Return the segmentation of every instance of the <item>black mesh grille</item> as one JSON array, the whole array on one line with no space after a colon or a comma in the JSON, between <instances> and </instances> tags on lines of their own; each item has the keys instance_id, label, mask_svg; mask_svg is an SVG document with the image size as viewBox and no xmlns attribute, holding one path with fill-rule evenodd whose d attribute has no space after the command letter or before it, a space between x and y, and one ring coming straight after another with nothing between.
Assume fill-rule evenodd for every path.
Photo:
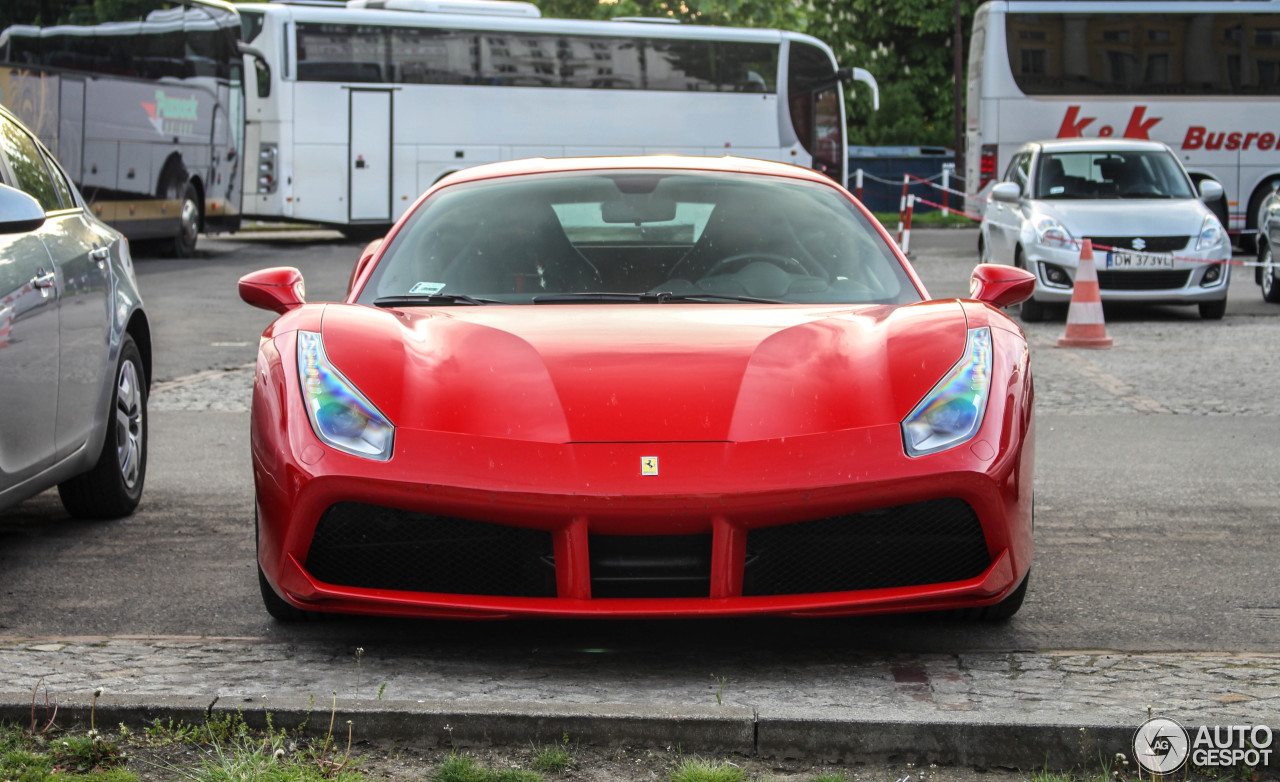
<instances>
[{"instance_id":1,"label":"black mesh grille","mask_svg":"<svg viewBox=\"0 0 1280 782\"><path fill-rule=\"evenodd\" d=\"M991 564L981 525L972 507L960 499L940 499L819 520L752 530L748 535L744 587L745 595L772 595L803 594L911 586L958 581L978 576Z\"/></svg>"},{"instance_id":2,"label":"black mesh grille","mask_svg":"<svg viewBox=\"0 0 1280 782\"><path fill-rule=\"evenodd\" d=\"M589 541L592 598L623 597L709 597L712 541L711 534L699 535L590 535Z\"/></svg>"},{"instance_id":3,"label":"black mesh grille","mask_svg":"<svg viewBox=\"0 0 1280 782\"><path fill-rule=\"evenodd\" d=\"M1183 234L1183 236L1153 236L1135 237L1131 236L1115 237L1093 237L1092 242L1096 250L1099 246L1114 248L1118 250L1127 251L1137 250L1154 253L1171 252L1184 249L1187 245L1191 237ZM1133 244L1136 238L1141 238L1144 244L1143 248L1136 248Z\"/></svg>"},{"instance_id":4,"label":"black mesh grille","mask_svg":"<svg viewBox=\"0 0 1280 782\"><path fill-rule=\"evenodd\" d=\"M1121 290L1159 290L1183 288L1187 283L1190 270L1165 270L1159 271L1137 270L1132 271L1100 270L1097 273L1100 289Z\"/></svg>"},{"instance_id":5,"label":"black mesh grille","mask_svg":"<svg viewBox=\"0 0 1280 782\"><path fill-rule=\"evenodd\" d=\"M552 533L348 502L336 504L327 509L317 525L305 567L315 578L330 584L349 587L458 594L523 597L556 597Z\"/></svg>"}]
</instances>

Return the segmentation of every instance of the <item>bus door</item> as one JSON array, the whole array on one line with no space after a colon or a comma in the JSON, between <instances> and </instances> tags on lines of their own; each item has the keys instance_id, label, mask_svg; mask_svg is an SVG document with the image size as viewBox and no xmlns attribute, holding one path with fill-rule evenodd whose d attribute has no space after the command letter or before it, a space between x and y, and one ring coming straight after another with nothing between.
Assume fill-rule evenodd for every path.
<instances>
[{"instance_id":1,"label":"bus door","mask_svg":"<svg viewBox=\"0 0 1280 782\"><path fill-rule=\"evenodd\" d=\"M350 120L349 163L349 221L391 221L392 179L392 92L387 90L354 89L350 90L349 116Z\"/></svg>"},{"instance_id":2,"label":"bus door","mask_svg":"<svg viewBox=\"0 0 1280 782\"><path fill-rule=\"evenodd\" d=\"M52 147L60 163L77 183L83 181L82 161L84 138L85 106L85 79L63 75L60 79L58 134L56 147Z\"/></svg>"}]
</instances>

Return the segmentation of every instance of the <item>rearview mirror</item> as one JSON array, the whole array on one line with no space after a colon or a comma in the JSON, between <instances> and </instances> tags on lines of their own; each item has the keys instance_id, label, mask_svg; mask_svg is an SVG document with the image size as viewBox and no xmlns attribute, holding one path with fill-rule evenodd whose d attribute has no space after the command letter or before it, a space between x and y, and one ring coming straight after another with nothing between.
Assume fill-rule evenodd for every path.
<instances>
[{"instance_id":1,"label":"rearview mirror","mask_svg":"<svg viewBox=\"0 0 1280 782\"><path fill-rule=\"evenodd\" d=\"M1200 199L1205 202L1209 202L1214 201L1222 197L1225 192L1223 186L1217 181L1210 179L1204 179L1199 183L1198 187Z\"/></svg>"},{"instance_id":2,"label":"rearview mirror","mask_svg":"<svg viewBox=\"0 0 1280 782\"><path fill-rule=\"evenodd\" d=\"M676 218L676 202L670 199L660 198L647 198L642 200L628 201L629 200L607 201L601 204L602 219L606 223L630 223L635 224L661 222L670 222Z\"/></svg>"},{"instance_id":3,"label":"rearview mirror","mask_svg":"<svg viewBox=\"0 0 1280 782\"><path fill-rule=\"evenodd\" d=\"M1002 182L993 186L991 193L991 197L993 200L1010 203L1016 203L1020 200L1022 193L1021 187L1016 182Z\"/></svg>"},{"instance_id":4,"label":"rearview mirror","mask_svg":"<svg viewBox=\"0 0 1280 782\"><path fill-rule=\"evenodd\" d=\"M1034 274L1024 269L998 264L979 264L972 274L970 284L970 297L998 308L1002 308L1018 304L1030 298L1034 291L1036 279Z\"/></svg>"},{"instance_id":5,"label":"rearview mirror","mask_svg":"<svg viewBox=\"0 0 1280 782\"><path fill-rule=\"evenodd\" d=\"M305 303L305 288L302 273L295 267L274 267L256 271L241 277L238 283L238 292L243 301L253 306L283 314Z\"/></svg>"},{"instance_id":6,"label":"rearview mirror","mask_svg":"<svg viewBox=\"0 0 1280 782\"><path fill-rule=\"evenodd\" d=\"M384 241L385 237L380 237L369 242L364 249L352 270L348 283L347 292L351 293L357 280L368 265Z\"/></svg>"},{"instance_id":7,"label":"rearview mirror","mask_svg":"<svg viewBox=\"0 0 1280 782\"><path fill-rule=\"evenodd\" d=\"M7 185L0 184L0 234L26 233L37 229L45 223L45 210L33 197L22 191Z\"/></svg>"}]
</instances>

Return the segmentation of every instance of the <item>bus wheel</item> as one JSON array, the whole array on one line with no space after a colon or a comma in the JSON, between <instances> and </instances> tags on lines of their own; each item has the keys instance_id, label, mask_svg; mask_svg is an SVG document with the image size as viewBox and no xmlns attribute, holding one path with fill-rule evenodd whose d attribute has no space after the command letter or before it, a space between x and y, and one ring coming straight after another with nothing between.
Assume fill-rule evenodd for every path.
<instances>
[{"instance_id":1,"label":"bus wheel","mask_svg":"<svg viewBox=\"0 0 1280 782\"><path fill-rule=\"evenodd\" d=\"M1240 235L1240 248L1247 251L1261 250L1256 244L1256 237L1247 233L1249 228L1260 229L1263 225L1268 197L1280 187L1280 179L1270 179L1260 185L1251 198L1249 204L1249 210L1247 214L1246 231Z\"/></svg>"},{"instance_id":2,"label":"bus wheel","mask_svg":"<svg viewBox=\"0 0 1280 782\"><path fill-rule=\"evenodd\" d=\"M180 209L178 230L172 239L171 253L174 257L183 258L193 257L195 251L200 219L200 214L197 190L192 183L186 182L183 189Z\"/></svg>"}]
</instances>

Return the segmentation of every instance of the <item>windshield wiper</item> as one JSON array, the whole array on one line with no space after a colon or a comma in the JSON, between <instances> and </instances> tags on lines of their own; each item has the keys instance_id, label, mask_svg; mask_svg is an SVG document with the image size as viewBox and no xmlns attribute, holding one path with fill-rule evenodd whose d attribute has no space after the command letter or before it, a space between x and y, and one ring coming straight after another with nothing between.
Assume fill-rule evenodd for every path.
<instances>
[{"instance_id":1,"label":"windshield wiper","mask_svg":"<svg viewBox=\"0 0 1280 782\"><path fill-rule=\"evenodd\" d=\"M408 295L380 297L373 302L375 306L387 308L391 307L414 306L472 305L505 304L505 302L491 299L474 297L463 294L432 294L428 295Z\"/></svg>"},{"instance_id":2,"label":"windshield wiper","mask_svg":"<svg viewBox=\"0 0 1280 782\"><path fill-rule=\"evenodd\" d=\"M656 303L724 301L777 304L787 303L779 300L758 297L699 293L678 294L671 292L637 293L596 292L594 293L572 293L550 294L534 297L532 301L536 304L608 303Z\"/></svg>"}]
</instances>

